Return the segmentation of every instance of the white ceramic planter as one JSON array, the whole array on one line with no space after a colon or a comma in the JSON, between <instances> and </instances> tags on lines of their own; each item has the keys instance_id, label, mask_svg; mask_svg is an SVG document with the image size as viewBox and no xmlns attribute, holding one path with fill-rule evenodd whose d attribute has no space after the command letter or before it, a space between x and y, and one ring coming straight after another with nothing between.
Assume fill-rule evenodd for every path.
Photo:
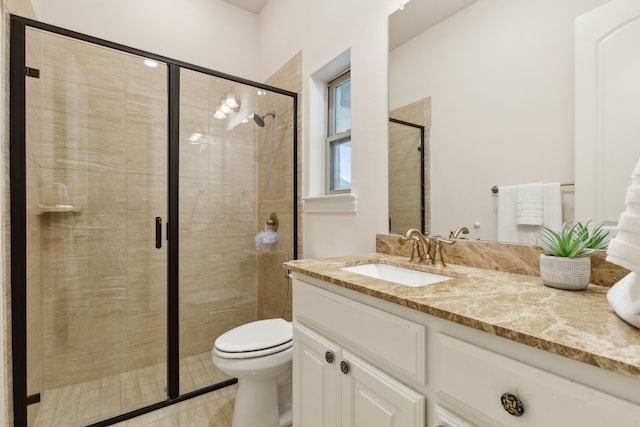
<instances>
[{"instance_id":1,"label":"white ceramic planter","mask_svg":"<svg viewBox=\"0 0 640 427\"><path fill-rule=\"evenodd\" d=\"M589 286L591 261L590 257L582 258L568 258L551 256L544 254L540 254L540 272L543 283L547 286L560 289L569 290L583 290Z\"/></svg>"}]
</instances>

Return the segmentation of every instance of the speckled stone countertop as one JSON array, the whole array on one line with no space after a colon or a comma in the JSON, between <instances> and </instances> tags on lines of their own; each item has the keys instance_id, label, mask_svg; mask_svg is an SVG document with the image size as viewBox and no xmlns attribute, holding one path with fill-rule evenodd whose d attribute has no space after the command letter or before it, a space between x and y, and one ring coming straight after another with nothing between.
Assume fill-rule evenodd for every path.
<instances>
[{"instance_id":1,"label":"speckled stone countertop","mask_svg":"<svg viewBox=\"0 0 640 427\"><path fill-rule=\"evenodd\" d=\"M607 287L591 285L584 291L563 291L544 286L539 277L450 264L443 268L408 262L408 257L376 253L370 255L333 258L316 260L310 259L291 261L284 264L290 270L441 318L612 371L620 373L640 380L640 330L629 325L616 316L606 300ZM341 267L377 262L451 276L455 279L420 287L409 287L341 270Z\"/></svg>"}]
</instances>

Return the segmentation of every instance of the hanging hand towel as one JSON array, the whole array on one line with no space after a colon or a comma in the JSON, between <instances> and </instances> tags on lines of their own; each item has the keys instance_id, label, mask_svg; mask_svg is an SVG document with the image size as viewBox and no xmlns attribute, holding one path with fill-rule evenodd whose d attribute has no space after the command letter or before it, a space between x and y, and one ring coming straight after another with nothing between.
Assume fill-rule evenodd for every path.
<instances>
[{"instance_id":1,"label":"hanging hand towel","mask_svg":"<svg viewBox=\"0 0 640 427\"><path fill-rule=\"evenodd\" d=\"M607 294L607 300L618 316L635 327L640 328L640 276L632 271L612 287Z\"/></svg>"},{"instance_id":2,"label":"hanging hand towel","mask_svg":"<svg viewBox=\"0 0 640 427\"><path fill-rule=\"evenodd\" d=\"M560 230L563 222L562 207L562 199L560 183L545 183L543 186L543 226L553 230Z\"/></svg>"},{"instance_id":3,"label":"hanging hand towel","mask_svg":"<svg viewBox=\"0 0 640 427\"><path fill-rule=\"evenodd\" d=\"M515 210L517 198L517 186L501 186L498 190L497 228L497 240L504 242L522 242L522 237L519 232L516 223L516 214Z\"/></svg>"},{"instance_id":4,"label":"hanging hand towel","mask_svg":"<svg viewBox=\"0 0 640 427\"><path fill-rule=\"evenodd\" d=\"M517 186L516 224L525 225L543 225L544 221L543 200L543 187L541 183L535 183L531 184L523 184Z\"/></svg>"}]
</instances>

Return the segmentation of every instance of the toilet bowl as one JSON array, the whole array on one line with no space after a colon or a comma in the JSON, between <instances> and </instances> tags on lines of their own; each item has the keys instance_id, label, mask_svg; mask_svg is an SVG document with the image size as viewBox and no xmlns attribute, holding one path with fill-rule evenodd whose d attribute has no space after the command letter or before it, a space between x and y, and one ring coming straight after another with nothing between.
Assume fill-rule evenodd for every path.
<instances>
[{"instance_id":1,"label":"toilet bowl","mask_svg":"<svg viewBox=\"0 0 640 427\"><path fill-rule=\"evenodd\" d=\"M216 339L212 353L213 363L222 371L228 375L238 378L238 389L235 401L232 427L284 427L291 424L292 416L291 408L292 346L292 328L291 323L281 318L256 321L241 325L224 333Z\"/></svg>"}]
</instances>

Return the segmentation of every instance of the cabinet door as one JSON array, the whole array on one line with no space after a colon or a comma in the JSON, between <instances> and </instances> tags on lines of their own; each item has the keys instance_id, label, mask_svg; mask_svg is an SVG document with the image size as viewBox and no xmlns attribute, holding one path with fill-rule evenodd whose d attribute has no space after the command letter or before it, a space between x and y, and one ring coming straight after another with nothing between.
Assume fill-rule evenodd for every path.
<instances>
[{"instance_id":1,"label":"cabinet door","mask_svg":"<svg viewBox=\"0 0 640 427\"><path fill-rule=\"evenodd\" d=\"M370 365L347 350L342 350L342 361L347 362L347 367L342 372L342 404L342 427L421 427L425 425L425 401L424 397Z\"/></svg>"},{"instance_id":2,"label":"cabinet door","mask_svg":"<svg viewBox=\"0 0 640 427\"><path fill-rule=\"evenodd\" d=\"M298 324L294 324L293 387L293 425L308 427L338 427L339 383L340 379L338 366L341 358L340 347L310 329Z\"/></svg>"},{"instance_id":3,"label":"cabinet door","mask_svg":"<svg viewBox=\"0 0 640 427\"><path fill-rule=\"evenodd\" d=\"M524 427L563 427L567 426L592 427L640 427L640 408L634 404L524 363L442 334L438 334L439 358L440 362L436 382L437 395L453 407L457 406L482 419L496 420L492 425ZM506 411L501 400L503 393L510 393L518 398L523 412L517 417Z\"/></svg>"}]
</instances>

